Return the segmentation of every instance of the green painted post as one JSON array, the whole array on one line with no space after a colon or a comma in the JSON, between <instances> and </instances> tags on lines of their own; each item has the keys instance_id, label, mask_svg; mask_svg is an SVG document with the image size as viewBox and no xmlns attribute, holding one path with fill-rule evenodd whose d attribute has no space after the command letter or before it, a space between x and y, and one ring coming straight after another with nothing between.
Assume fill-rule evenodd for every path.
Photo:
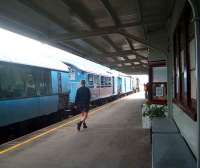
<instances>
[{"instance_id":1,"label":"green painted post","mask_svg":"<svg viewBox=\"0 0 200 168\"><path fill-rule=\"evenodd\" d=\"M167 97L168 113L168 117L171 118L173 117L172 103L173 93L173 56L172 52L169 52L167 56ZM173 52L173 49L172 50Z\"/></svg>"}]
</instances>

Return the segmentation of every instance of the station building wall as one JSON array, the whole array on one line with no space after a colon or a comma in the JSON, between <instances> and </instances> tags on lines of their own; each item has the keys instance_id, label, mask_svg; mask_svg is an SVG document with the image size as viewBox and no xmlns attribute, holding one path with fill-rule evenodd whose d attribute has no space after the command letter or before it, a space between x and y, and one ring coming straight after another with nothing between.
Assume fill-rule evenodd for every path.
<instances>
[{"instance_id":1,"label":"station building wall","mask_svg":"<svg viewBox=\"0 0 200 168\"><path fill-rule=\"evenodd\" d=\"M177 52L175 51L174 40L174 34L177 29L177 26L185 8L186 2L188 6L189 5L188 1L184 0L177 0L174 7L174 11L172 15L171 22L171 26L170 24L171 29L169 32L170 40L172 48L170 61L168 63L168 67L170 67L169 63L170 64L172 64L171 69L172 67L171 72L173 72L173 75L169 76L168 77L168 81L171 82L170 88L171 86L172 102L172 116L178 127L183 137L184 137L192 151L195 156L197 157L198 144L197 139L197 130L198 128L196 119L190 115L190 110L188 109L181 108L180 104L178 105L176 101L173 100L176 99L177 89L177 87L173 87L177 84L177 79L178 78L174 77L175 72L174 66L175 68L176 61L174 52ZM190 87L189 89L192 100L196 100L196 87L197 89L196 82L196 76L195 67L193 67L193 73L191 68L190 71ZM191 63L195 64L195 51L194 36L192 40L191 38L189 43L188 41L190 47L189 51L190 59L192 59L190 62L190 67L192 66ZM183 100L179 100L179 102L181 101ZM193 56L193 58L190 57ZM185 86L184 83L183 86ZM185 89L184 87L183 90Z\"/></svg>"},{"instance_id":2,"label":"station building wall","mask_svg":"<svg viewBox=\"0 0 200 168\"><path fill-rule=\"evenodd\" d=\"M180 60L178 67L180 71L180 77L182 74L182 80L187 76L185 80L178 81L182 83L182 95L185 95L177 99L177 95L180 91L177 92L177 87L175 87L175 83L177 83L176 72L175 68L176 66L176 54L174 43L174 35L176 31L182 17L186 6L190 6L188 0L177 0L175 3L172 15L169 20L168 27L167 26L168 36L165 29L159 31L151 34L149 40L151 44L157 47L162 50L168 51L169 48L170 50L168 55L163 54L163 53L156 50L150 50L149 59L151 61L167 60L168 74L168 106L170 110L170 115L176 123L182 135L185 139L194 155L197 157L198 144L197 139L198 141L197 135L198 137L197 131L198 127L197 122L197 114L194 114L196 106L196 94L197 90L196 71L196 64L195 41L195 37L194 33L190 36L190 33L188 33L190 37L188 39L186 37L187 43L187 47L185 43L184 45L188 48L182 53L181 43L178 51L180 56L179 60ZM186 103L189 104L187 108L184 108L185 105L183 100L182 102L182 97L186 99ZM190 0L192 1L199 5L200 2L195 0ZM194 24L194 19L190 18L191 24ZM185 68L187 68L187 73L185 73ZM182 31L180 27L178 31ZM187 54L189 58L185 58ZM180 58L184 56L184 59ZM188 96L190 100L188 102ZM185 61L181 61L185 59ZM187 63L187 59L189 60ZM178 99L178 103L176 100Z\"/></svg>"}]
</instances>

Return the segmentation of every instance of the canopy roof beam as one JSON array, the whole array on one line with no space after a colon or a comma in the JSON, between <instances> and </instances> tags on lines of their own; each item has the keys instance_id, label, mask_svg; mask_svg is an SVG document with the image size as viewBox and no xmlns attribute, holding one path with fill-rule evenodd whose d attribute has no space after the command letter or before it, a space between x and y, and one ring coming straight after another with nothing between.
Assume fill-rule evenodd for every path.
<instances>
[{"instance_id":1,"label":"canopy roof beam","mask_svg":"<svg viewBox=\"0 0 200 168\"><path fill-rule=\"evenodd\" d=\"M112 18L115 24L116 28L118 28L121 24L121 22L117 15L117 14L108 0L101 0L102 3L107 10L107 11ZM140 21L143 22L142 14L141 11L141 7L139 1L140 0L137 0L138 8L139 13ZM133 45L132 44L131 40L127 37L125 37L126 41L127 41L130 48L130 49L134 51L135 50ZM142 56L138 54L137 55L135 51L135 55L136 55L138 60L140 64L144 64L145 63L141 62L141 58ZM131 62L126 58L128 57L124 58L128 61L126 62L129 63ZM144 28L143 24L142 23L143 28ZM144 31L145 33L145 28ZM138 58L139 56L139 60ZM144 60L144 57L143 58Z\"/></svg>"},{"instance_id":2,"label":"canopy roof beam","mask_svg":"<svg viewBox=\"0 0 200 168\"><path fill-rule=\"evenodd\" d=\"M69 32L74 32L75 34L74 28L65 23L57 17L54 15L50 13L46 10L43 8L42 8L31 0L18 0L19 2L25 6L26 6L42 16L46 18L51 21L57 25L61 27L66 31ZM98 47L92 43L86 40L84 41L89 44L91 46L98 50L102 51L104 49L102 49L99 47ZM44 40L48 39L48 35L48 34L44 36L46 37L42 37L41 36L42 40ZM47 42L49 42L48 40ZM50 42L51 44L51 41Z\"/></svg>"},{"instance_id":3,"label":"canopy roof beam","mask_svg":"<svg viewBox=\"0 0 200 168\"><path fill-rule=\"evenodd\" d=\"M131 55L135 55L135 56L140 58L144 60L147 60L148 58L139 54L133 50L123 50L125 51L113 52L109 53L105 53L101 56L112 57L120 56Z\"/></svg>"},{"instance_id":4,"label":"canopy roof beam","mask_svg":"<svg viewBox=\"0 0 200 168\"><path fill-rule=\"evenodd\" d=\"M143 14L141 5L141 1L140 0L136 0L136 7L137 5L139 19L141 23L142 29L143 27L144 35L145 39L147 39L147 35L146 31L145 26L143 23Z\"/></svg>"},{"instance_id":5,"label":"canopy roof beam","mask_svg":"<svg viewBox=\"0 0 200 168\"><path fill-rule=\"evenodd\" d=\"M139 62L138 66L139 64L140 66L143 65L148 65L148 63L140 62L142 60L138 59L133 59L135 60L130 60L122 61L118 60L113 62L112 63L116 64L114 63L119 64L124 64L128 63L133 64L136 62Z\"/></svg>"},{"instance_id":6,"label":"canopy roof beam","mask_svg":"<svg viewBox=\"0 0 200 168\"><path fill-rule=\"evenodd\" d=\"M94 20L85 8L82 7L84 6L79 7L81 6L77 4L76 1L72 0L62 0L65 5L66 5L73 10L75 14L79 17L81 21L85 23L90 29L94 29L98 28L97 24L94 21ZM118 49L118 46L108 37L103 36L102 38L106 41L117 51L116 49Z\"/></svg>"},{"instance_id":7,"label":"canopy roof beam","mask_svg":"<svg viewBox=\"0 0 200 168\"><path fill-rule=\"evenodd\" d=\"M144 45L145 45L145 46L158 51L166 55L167 51L165 51L154 46L148 42L148 41L135 36L136 35L131 34L121 30L119 30L119 33L129 38L130 39L134 40Z\"/></svg>"}]
</instances>

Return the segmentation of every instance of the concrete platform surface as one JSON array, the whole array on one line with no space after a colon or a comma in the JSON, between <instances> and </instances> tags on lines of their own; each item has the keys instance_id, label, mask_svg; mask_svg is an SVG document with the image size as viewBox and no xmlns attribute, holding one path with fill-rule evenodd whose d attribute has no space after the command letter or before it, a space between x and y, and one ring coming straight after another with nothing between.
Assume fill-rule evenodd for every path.
<instances>
[{"instance_id":1,"label":"concrete platform surface","mask_svg":"<svg viewBox=\"0 0 200 168\"><path fill-rule=\"evenodd\" d=\"M149 135L149 131L142 129L141 124L141 105L145 99L137 99L137 97L142 97L140 93L136 93L111 103L103 107L97 112L89 117L88 122L88 129L82 130L78 132L75 124L63 127L48 135L46 135L30 143L28 143L10 152L0 155L0 167L3 168L151 168L151 148Z\"/></svg>"}]
</instances>

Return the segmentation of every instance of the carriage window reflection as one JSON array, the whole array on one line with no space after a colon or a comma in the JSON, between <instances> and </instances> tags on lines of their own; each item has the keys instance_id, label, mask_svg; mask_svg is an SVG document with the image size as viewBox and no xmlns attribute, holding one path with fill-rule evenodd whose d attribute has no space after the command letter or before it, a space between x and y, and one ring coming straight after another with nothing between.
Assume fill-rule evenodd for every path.
<instances>
[{"instance_id":1,"label":"carriage window reflection","mask_svg":"<svg viewBox=\"0 0 200 168\"><path fill-rule=\"evenodd\" d=\"M93 74L88 74L88 85L91 86L93 85Z\"/></svg>"},{"instance_id":2,"label":"carriage window reflection","mask_svg":"<svg viewBox=\"0 0 200 168\"><path fill-rule=\"evenodd\" d=\"M0 65L0 98L6 98L4 99L11 98L19 98L26 97L39 96L43 96L51 94L51 87L50 72L49 70L39 69L22 65L11 64L3 62L1 62Z\"/></svg>"}]
</instances>

